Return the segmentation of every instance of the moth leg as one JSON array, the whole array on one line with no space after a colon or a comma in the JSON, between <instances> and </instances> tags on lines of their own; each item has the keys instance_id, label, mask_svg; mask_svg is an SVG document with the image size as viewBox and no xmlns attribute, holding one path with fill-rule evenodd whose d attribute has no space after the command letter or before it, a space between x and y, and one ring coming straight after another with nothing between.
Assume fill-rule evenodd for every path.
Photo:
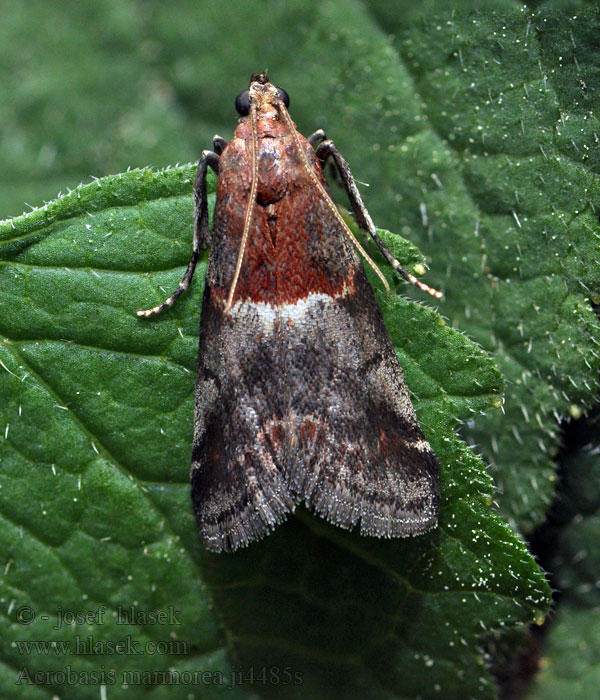
<instances>
[{"instance_id":1,"label":"moth leg","mask_svg":"<svg viewBox=\"0 0 600 700\"><path fill-rule=\"evenodd\" d=\"M314 148L323 141L326 137L325 133L322 129L318 129L312 134L307 139L311 146Z\"/></svg>"},{"instance_id":2,"label":"moth leg","mask_svg":"<svg viewBox=\"0 0 600 700\"><path fill-rule=\"evenodd\" d=\"M363 202L348 164L339 151L332 140L328 139L322 142L316 150L316 154L323 168L325 167L327 160L331 157L338 171L347 194L359 228L370 235L389 264L395 270L408 282L423 291L437 298L441 298L443 294L422 282L404 268L400 264L385 245L378 235L374 224Z\"/></svg>"},{"instance_id":3,"label":"moth leg","mask_svg":"<svg viewBox=\"0 0 600 700\"><path fill-rule=\"evenodd\" d=\"M215 135L213 138L213 147L214 153L219 157L227 145L227 141L219 135Z\"/></svg>"},{"instance_id":4,"label":"moth leg","mask_svg":"<svg viewBox=\"0 0 600 700\"><path fill-rule=\"evenodd\" d=\"M189 288L201 249L207 246L209 241L208 213L206 183L207 168L211 167L216 174L218 174L219 155L215 152L204 150L197 169L194 187L194 201L195 205L194 216L194 233L192 254L185 273L178 287L172 295L159 305L150 309L137 311L137 317L147 317L158 314L168 307L172 306L181 294ZM216 146L219 138L218 148L224 140L219 137L215 137Z\"/></svg>"},{"instance_id":5,"label":"moth leg","mask_svg":"<svg viewBox=\"0 0 600 700\"><path fill-rule=\"evenodd\" d=\"M201 248L208 247L210 235L208 221L208 207L206 181L207 168L211 167L215 174L218 175L219 165L219 153L204 150L202 154L197 171L194 186L194 234L192 258L198 257ZM216 146L220 146L221 142L226 145L225 141L216 135L214 139Z\"/></svg>"}]
</instances>

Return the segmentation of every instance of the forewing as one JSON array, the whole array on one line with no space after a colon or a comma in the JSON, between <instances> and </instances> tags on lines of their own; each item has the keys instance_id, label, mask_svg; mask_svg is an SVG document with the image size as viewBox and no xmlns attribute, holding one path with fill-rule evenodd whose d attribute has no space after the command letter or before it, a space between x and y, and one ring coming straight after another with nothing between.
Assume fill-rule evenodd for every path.
<instances>
[{"instance_id":1,"label":"forewing","mask_svg":"<svg viewBox=\"0 0 600 700\"><path fill-rule=\"evenodd\" d=\"M436 524L439 505L439 470L436 457L419 427L402 372L373 294L362 269L358 267L345 295L336 299L316 297L308 304L303 318L297 320L289 334L286 352L286 375L291 378L302 376L302 380L290 385L289 410L294 419L288 421L287 442L290 452L286 474L286 482L294 500L304 499L309 507L339 526L350 528L359 522L363 534L388 537L413 535L427 531Z\"/></svg>"},{"instance_id":2,"label":"forewing","mask_svg":"<svg viewBox=\"0 0 600 700\"><path fill-rule=\"evenodd\" d=\"M257 353L256 339L261 337L260 321L249 307L244 308L241 316L227 317L211 303L210 289L207 285L203 305L197 386L191 478L193 504L200 533L206 547L214 551L234 550L264 536L292 510L295 504L284 481L275 458L273 420L278 410L275 400L277 394L270 390L270 383L278 358L276 353L264 348Z\"/></svg>"}]
</instances>

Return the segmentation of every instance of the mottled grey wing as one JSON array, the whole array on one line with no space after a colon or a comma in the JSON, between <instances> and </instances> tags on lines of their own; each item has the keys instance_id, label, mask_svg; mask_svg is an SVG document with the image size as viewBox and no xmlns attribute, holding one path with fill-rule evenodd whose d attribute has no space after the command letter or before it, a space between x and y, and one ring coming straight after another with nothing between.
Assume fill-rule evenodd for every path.
<instances>
[{"instance_id":1,"label":"mottled grey wing","mask_svg":"<svg viewBox=\"0 0 600 700\"><path fill-rule=\"evenodd\" d=\"M295 502L304 498L308 506L330 521L345 528L351 528L359 522L362 534L388 537L421 534L436 525L439 506L439 469L436 457L419 427L402 371L371 288L361 268L357 268L355 278L344 297L336 299L317 296L308 304L303 318L296 321L287 337L285 376L302 378L296 384L288 382L290 420L283 423L287 426L287 446L285 481Z\"/></svg>"},{"instance_id":2,"label":"mottled grey wing","mask_svg":"<svg viewBox=\"0 0 600 700\"><path fill-rule=\"evenodd\" d=\"M276 348L256 343L262 332L262 325L248 304L241 308L241 313L228 317L212 305L208 284L205 289L200 336L191 476L193 504L201 537L206 547L213 551L234 550L264 536L294 508L295 503L286 485L273 444L278 428L277 393L272 390L272 378L281 369Z\"/></svg>"}]
</instances>

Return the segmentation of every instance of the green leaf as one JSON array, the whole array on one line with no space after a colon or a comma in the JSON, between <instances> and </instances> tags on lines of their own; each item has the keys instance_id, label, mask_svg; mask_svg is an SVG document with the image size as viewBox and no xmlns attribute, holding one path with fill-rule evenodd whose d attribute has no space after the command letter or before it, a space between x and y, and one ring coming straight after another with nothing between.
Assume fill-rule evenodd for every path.
<instances>
[{"instance_id":1,"label":"green leaf","mask_svg":"<svg viewBox=\"0 0 600 700\"><path fill-rule=\"evenodd\" d=\"M378 135L379 151L396 150L385 159L398 182L398 167L412 172L412 184L386 213L411 227L411 236L431 257L431 283L445 290L444 314L493 353L508 382L505 410L477 420L464 431L469 441L479 445L499 487L499 502L505 517L526 532L542 521L553 494L558 440L557 417L582 414L591 403L598 388L598 324L589 302L600 298L598 202L600 193L595 141L599 103L597 77L600 66L595 44L600 26L598 12L576 2L577 11L561 13L544 2L536 12L519 5L510 11L505 4L487 3L500 11L460 13L446 3L433 3L432 11L408 27L395 19L385 2L368 3L395 38L397 78L386 89L386 108L390 113L412 104L413 126L401 129L403 140L386 129L385 119ZM378 179L387 177L383 164Z\"/></svg>"},{"instance_id":2,"label":"green leaf","mask_svg":"<svg viewBox=\"0 0 600 700\"><path fill-rule=\"evenodd\" d=\"M228 672L228 658L202 579L184 469L189 446L193 375L184 360L193 364L194 321L180 325L181 335L171 320L161 326L139 323L131 313L132 300L146 301L154 287L150 271L142 281L138 270L172 266L185 244L193 167L157 173L140 171L98 181L2 227L0 384L2 427L0 508L3 525L0 549L6 571L0 586L5 612L2 623L0 686L4 697L98 697L100 680L84 675L107 666L119 687L127 672ZM174 618L164 624L123 624L115 617L120 607L142 611L173 611ZM27 652L19 648L19 641L69 642L68 654ZM93 624L60 625L59 613L93 613ZM80 656L75 645L92 635L98 656ZM105 649L129 638L139 651L126 655ZM20 612L29 607L35 612L33 624L19 624ZM209 684L203 697L222 697L225 687ZM79 677L73 685L60 676L67 666ZM37 696L26 679L42 673ZM157 653L146 645L170 643L169 652ZM152 697L168 697L167 689L156 688ZM22 669L28 674L15 686Z\"/></svg>"},{"instance_id":3,"label":"green leaf","mask_svg":"<svg viewBox=\"0 0 600 700\"><path fill-rule=\"evenodd\" d=\"M7 611L1 621L0 686L5 696L31 698L32 685L14 685L20 671L51 673L68 665L77 674L106 667L118 680L109 690L117 698L124 672L206 671L230 680L228 659L247 674L266 668L270 681L249 686L266 697L280 697L283 682L288 697L348 697L377 698L434 696L493 698L493 685L481 661L477 638L487 631L544 617L550 593L542 574L516 535L491 512L492 484L481 462L453 432L454 425L500 401L501 377L486 353L443 321L433 310L398 296L377 292L425 433L442 461L443 500L439 527L426 536L383 542L340 530L302 510L265 540L230 556L201 551L189 499L188 477L192 428L195 355L204 262L192 287L173 309L155 320L137 319L135 310L156 304L179 282L190 252L193 166L157 172L142 170L102 179L25 216L1 224L0 371L1 415L0 561L7 562L1 592ZM90 636L97 642L185 642L179 652L122 656L102 646L97 656L27 653L16 642L37 640L74 641ZM97 698L99 681L64 685L55 679L35 686L39 697ZM175 609L178 622L117 625L116 611L133 605L141 612ZM106 615L87 624L55 630L57 610L96 613L106 605ZM152 697L189 697L189 683L160 687L150 681ZM203 697L222 697L227 685L199 680ZM38 616L30 626L18 622L23 606L30 606ZM413 250L398 238L397 250Z\"/></svg>"}]
</instances>

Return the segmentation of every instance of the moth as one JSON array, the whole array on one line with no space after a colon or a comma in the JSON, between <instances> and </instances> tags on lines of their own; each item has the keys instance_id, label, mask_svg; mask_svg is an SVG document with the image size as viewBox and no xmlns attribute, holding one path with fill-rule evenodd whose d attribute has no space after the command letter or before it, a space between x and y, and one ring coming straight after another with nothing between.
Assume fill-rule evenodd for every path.
<instances>
[{"instance_id":1,"label":"moth","mask_svg":"<svg viewBox=\"0 0 600 700\"><path fill-rule=\"evenodd\" d=\"M321 129L305 140L288 114L289 96L263 74L252 75L249 86L235 101L240 120L230 143L215 135L213 150L202 152L194 187L195 202L193 252L184 276L176 291L163 304L137 314L148 317L170 307L189 286L202 247L211 246L201 314L191 473L191 495L201 539L208 550L233 551L265 536L301 503L332 523L348 530L359 524L361 534L379 537L402 537L424 533L436 525L440 500L438 460L419 427L403 374L357 250L388 287L385 278L346 224L331 197L323 173L326 163L332 160L347 193L358 227L371 236L391 266L411 284L437 297L441 295L404 270L381 241L344 158ZM209 167L219 176L212 232L208 225L206 175Z\"/></svg>"}]
</instances>

